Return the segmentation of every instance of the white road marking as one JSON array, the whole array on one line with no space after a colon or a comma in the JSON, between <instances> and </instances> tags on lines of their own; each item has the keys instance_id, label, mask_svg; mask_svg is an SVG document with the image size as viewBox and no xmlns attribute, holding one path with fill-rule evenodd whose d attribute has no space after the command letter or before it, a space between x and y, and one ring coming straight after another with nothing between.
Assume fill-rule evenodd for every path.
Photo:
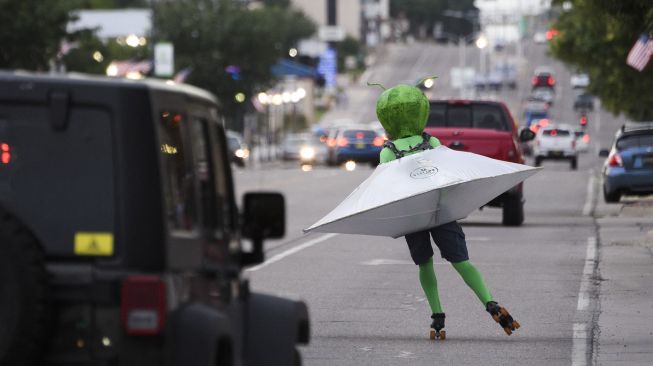
<instances>
[{"instance_id":1,"label":"white road marking","mask_svg":"<svg viewBox=\"0 0 653 366\"><path fill-rule=\"evenodd\" d=\"M573 338L572 361L572 366L585 366L587 358L586 354L587 352L587 340L588 336L587 327L585 324L575 323L573 329Z\"/></svg>"},{"instance_id":2,"label":"white road marking","mask_svg":"<svg viewBox=\"0 0 653 366\"><path fill-rule=\"evenodd\" d=\"M586 252L586 256L579 293L577 308L578 311L582 311L586 310L589 304L590 288L596 260L596 254L597 242L595 237L589 237Z\"/></svg>"},{"instance_id":3,"label":"white road marking","mask_svg":"<svg viewBox=\"0 0 653 366\"><path fill-rule=\"evenodd\" d=\"M252 272L257 271L281 260L291 255L315 245L326 240L338 235L339 234L327 234L294 247L278 254L270 258L264 262L256 266L250 268L245 271Z\"/></svg>"},{"instance_id":4,"label":"white road marking","mask_svg":"<svg viewBox=\"0 0 653 366\"><path fill-rule=\"evenodd\" d=\"M597 241L595 237L588 237L587 242L586 257L579 291L577 307L578 312L586 311L590 303L590 291L592 283L592 278L597 258ZM572 359L572 366L583 366L587 364L587 346L590 336L588 332L588 325L585 323L578 322L574 323L573 332Z\"/></svg>"},{"instance_id":5,"label":"white road marking","mask_svg":"<svg viewBox=\"0 0 653 366\"><path fill-rule=\"evenodd\" d=\"M591 213L594 207L594 202L596 179L594 175L594 169L590 169L585 202L582 213L583 216L590 216Z\"/></svg>"}]
</instances>

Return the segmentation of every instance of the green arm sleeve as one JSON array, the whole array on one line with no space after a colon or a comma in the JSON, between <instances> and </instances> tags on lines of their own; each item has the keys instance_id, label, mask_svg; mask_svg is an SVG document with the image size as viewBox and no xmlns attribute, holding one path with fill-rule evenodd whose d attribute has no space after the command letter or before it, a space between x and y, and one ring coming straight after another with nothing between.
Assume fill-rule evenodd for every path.
<instances>
[{"instance_id":1,"label":"green arm sleeve","mask_svg":"<svg viewBox=\"0 0 653 366\"><path fill-rule=\"evenodd\" d=\"M389 149L387 148L383 148L380 154L380 162L381 164L386 163L390 161L395 160L395 156L393 152Z\"/></svg>"},{"instance_id":2,"label":"green arm sleeve","mask_svg":"<svg viewBox=\"0 0 653 366\"><path fill-rule=\"evenodd\" d=\"M431 136L430 140L429 141L430 145L435 148L436 147L441 146L441 144L439 140L435 137Z\"/></svg>"}]
</instances>

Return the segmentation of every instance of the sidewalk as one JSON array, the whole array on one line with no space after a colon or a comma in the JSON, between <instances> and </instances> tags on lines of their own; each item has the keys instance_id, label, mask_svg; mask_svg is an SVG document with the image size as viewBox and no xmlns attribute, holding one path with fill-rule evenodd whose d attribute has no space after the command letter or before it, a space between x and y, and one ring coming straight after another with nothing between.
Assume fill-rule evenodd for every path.
<instances>
[{"instance_id":1,"label":"sidewalk","mask_svg":"<svg viewBox=\"0 0 653 366\"><path fill-rule=\"evenodd\" d=\"M599 196L595 216L599 227L600 255L598 270L600 279L598 329L594 341L594 356L597 365L653 365L653 198L608 205Z\"/></svg>"}]
</instances>

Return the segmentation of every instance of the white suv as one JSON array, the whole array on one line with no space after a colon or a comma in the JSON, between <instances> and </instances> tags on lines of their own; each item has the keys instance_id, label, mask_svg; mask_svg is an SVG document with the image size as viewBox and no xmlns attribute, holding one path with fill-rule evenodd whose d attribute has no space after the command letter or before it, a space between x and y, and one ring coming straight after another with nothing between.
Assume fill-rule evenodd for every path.
<instances>
[{"instance_id":1,"label":"white suv","mask_svg":"<svg viewBox=\"0 0 653 366\"><path fill-rule=\"evenodd\" d=\"M577 169L578 151L576 145L576 138L573 129L567 125L550 125L540 129L537 133L535 139L534 146L535 166L540 166L542 161L546 159L559 160L569 160L572 171Z\"/></svg>"}]
</instances>

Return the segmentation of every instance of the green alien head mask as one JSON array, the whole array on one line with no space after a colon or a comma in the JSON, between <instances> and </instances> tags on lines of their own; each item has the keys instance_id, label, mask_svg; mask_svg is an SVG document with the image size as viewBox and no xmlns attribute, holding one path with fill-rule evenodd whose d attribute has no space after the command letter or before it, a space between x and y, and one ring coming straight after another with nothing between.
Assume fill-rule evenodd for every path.
<instances>
[{"instance_id":1,"label":"green alien head mask","mask_svg":"<svg viewBox=\"0 0 653 366\"><path fill-rule=\"evenodd\" d=\"M427 98L419 88L409 85L401 84L384 91L378 98L376 106L376 114L381 124L391 139L398 139L421 134L425 128L429 112L429 103Z\"/></svg>"}]
</instances>

